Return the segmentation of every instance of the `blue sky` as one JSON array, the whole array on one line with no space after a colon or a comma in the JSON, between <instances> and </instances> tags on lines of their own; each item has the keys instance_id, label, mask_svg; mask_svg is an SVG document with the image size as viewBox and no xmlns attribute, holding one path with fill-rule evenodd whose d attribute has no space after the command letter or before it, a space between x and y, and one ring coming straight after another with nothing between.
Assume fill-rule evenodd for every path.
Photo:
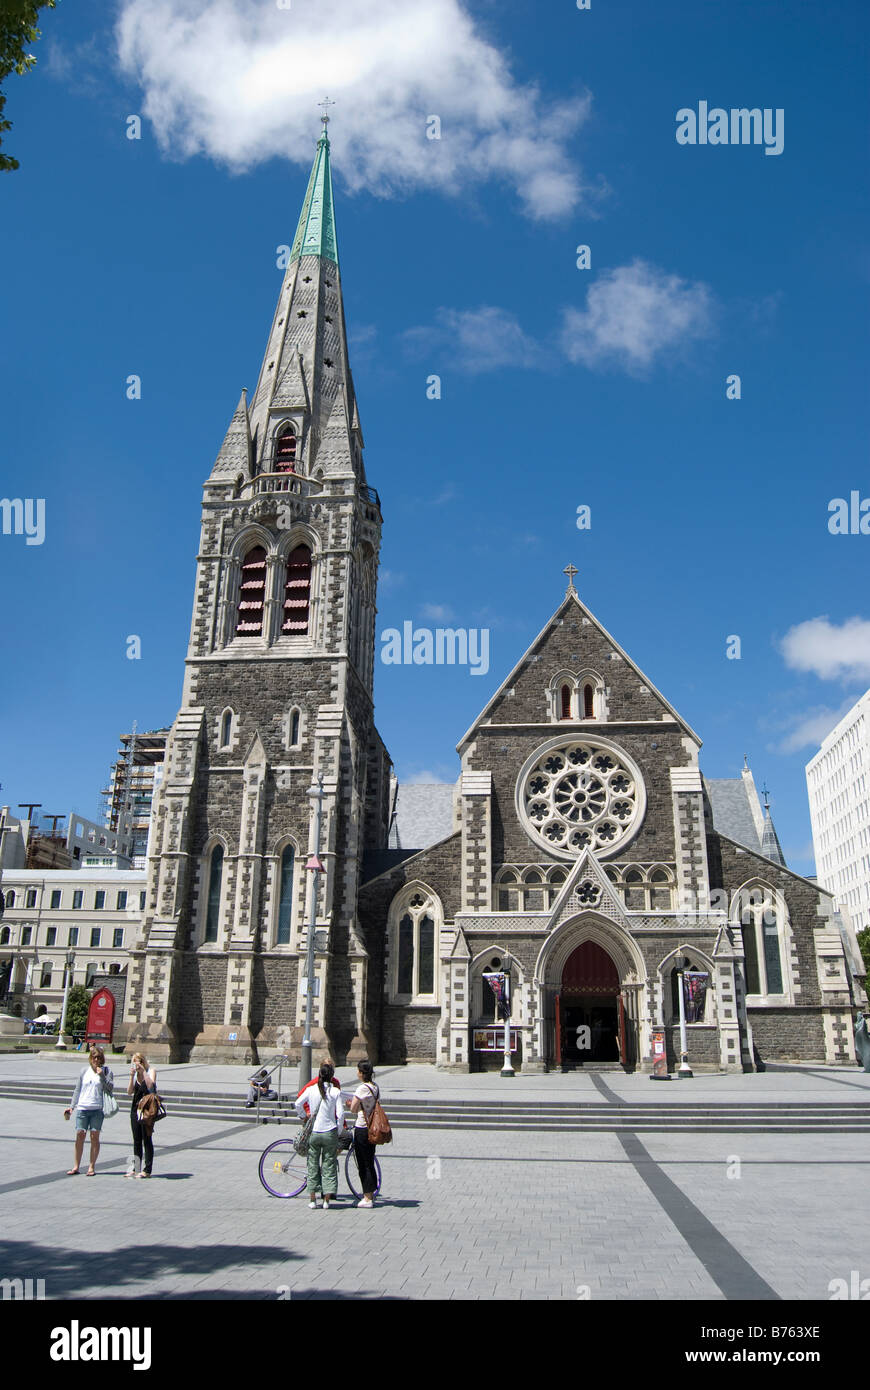
<instances>
[{"instance_id":1,"label":"blue sky","mask_svg":"<svg viewBox=\"0 0 870 1390\"><path fill-rule=\"evenodd\" d=\"M101 7L64 0L44 17L36 70L7 82L8 149L22 164L0 182L4 267L0 494L46 499L45 543L0 535L3 635L1 799L94 815L118 733L170 723L180 705L202 488L243 385L253 390L280 282L275 249L292 239L319 128L317 101L329 92L342 278L369 480L381 493L384 520L378 632L406 621L490 629L491 671L377 665L377 721L403 779L455 778L455 743L562 599L570 560L582 599L701 736L707 776L738 775L744 753L767 786L790 864L813 871L803 767L825 732L870 683L869 536L829 534L830 499L867 496L868 218L866 65L870 14L862 3L659 3L556 0L458 4L458 0L297 0L284 12L270 0L123 0ZM676 112L699 104L784 110L784 149L676 144ZM725 400L728 374L741 375L742 399ZM125 379L141 376L142 400L126 400ZM126 659L127 635L141 636L142 660ZM441 141L424 138L429 115L441 116ZM577 270L577 245L591 246L592 269ZM126 138L129 115L142 116L142 139ZM442 399L426 399L429 375L442 377ZM591 506L591 530L576 529L579 505ZM731 635L741 637L741 660L725 658Z\"/></svg>"}]
</instances>

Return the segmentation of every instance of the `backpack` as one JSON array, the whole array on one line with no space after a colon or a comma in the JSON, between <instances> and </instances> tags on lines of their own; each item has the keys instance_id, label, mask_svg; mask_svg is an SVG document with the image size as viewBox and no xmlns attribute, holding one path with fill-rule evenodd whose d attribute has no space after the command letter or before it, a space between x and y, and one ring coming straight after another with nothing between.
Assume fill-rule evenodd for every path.
<instances>
[{"instance_id":1,"label":"backpack","mask_svg":"<svg viewBox=\"0 0 870 1390\"><path fill-rule=\"evenodd\" d=\"M392 1139L392 1132L386 1115L377 1097L374 1108L370 1116L366 1116L369 1142L373 1145L390 1143Z\"/></svg>"}]
</instances>

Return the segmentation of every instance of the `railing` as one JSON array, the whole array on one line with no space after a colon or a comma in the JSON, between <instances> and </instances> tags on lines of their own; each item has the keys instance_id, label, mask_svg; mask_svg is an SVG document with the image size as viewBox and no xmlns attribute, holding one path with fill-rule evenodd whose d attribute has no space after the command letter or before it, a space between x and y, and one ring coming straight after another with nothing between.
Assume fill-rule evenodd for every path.
<instances>
[{"instance_id":1,"label":"railing","mask_svg":"<svg viewBox=\"0 0 870 1390\"><path fill-rule=\"evenodd\" d=\"M257 1085L265 1082L270 1083L273 1075L277 1070L276 1092L278 1100L282 1101L281 1083L282 1073L285 1066L289 1068L291 1064L288 1056L284 1054L276 1054L255 1072L249 1079L249 1085ZM261 1102L270 1103L258 1088L256 1106L256 1120L260 1122L260 1112ZM264 1079L261 1074L265 1067L267 1074Z\"/></svg>"},{"instance_id":2,"label":"railing","mask_svg":"<svg viewBox=\"0 0 870 1390\"><path fill-rule=\"evenodd\" d=\"M361 488L361 492L365 500L377 507L379 511L382 509L378 492L373 488L364 484Z\"/></svg>"},{"instance_id":3,"label":"railing","mask_svg":"<svg viewBox=\"0 0 870 1390\"><path fill-rule=\"evenodd\" d=\"M275 493L289 493L307 497L311 492L322 493L322 482L298 474L281 472L279 473L260 473L252 482L242 489L242 495L248 494L250 489L254 494Z\"/></svg>"}]
</instances>

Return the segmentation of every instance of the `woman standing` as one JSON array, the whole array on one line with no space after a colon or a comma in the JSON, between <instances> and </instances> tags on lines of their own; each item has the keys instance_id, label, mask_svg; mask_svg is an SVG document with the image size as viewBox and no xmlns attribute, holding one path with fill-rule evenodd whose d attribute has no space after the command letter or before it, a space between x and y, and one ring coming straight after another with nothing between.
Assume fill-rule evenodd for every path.
<instances>
[{"instance_id":1,"label":"woman standing","mask_svg":"<svg viewBox=\"0 0 870 1390\"><path fill-rule=\"evenodd\" d=\"M296 1103L296 1111L301 1121L305 1122L305 1108L307 1104L315 1121L309 1141L307 1165L307 1184L310 1208L315 1210L317 1193L323 1191L323 1210L328 1209L332 1198L336 1196L338 1184L338 1134L343 1125L343 1107L340 1088L334 1084L334 1067L328 1062L320 1066L316 1090L312 1088L302 1092Z\"/></svg>"},{"instance_id":2,"label":"woman standing","mask_svg":"<svg viewBox=\"0 0 870 1390\"><path fill-rule=\"evenodd\" d=\"M373 1208L377 1181L375 1167L375 1149L368 1138L368 1121L379 1098L379 1088L375 1082L372 1064L362 1060L358 1065L358 1076L360 1083L349 1108L356 1116L354 1131L354 1147L363 1195L357 1206L361 1208Z\"/></svg>"},{"instance_id":3,"label":"woman standing","mask_svg":"<svg viewBox=\"0 0 870 1390\"><path fill-rule=\"evenodd\" d=\"M79 1173L84 1146L85 1134L90 1132L90 1152L89 1165L86 1176L95 1176L95 1165L100 1149L100 1132L103 1121L103 1098L105 1094L113 1095L113 1074L106 1064L103 1050L95 1046L89 1052L89 1066L80 1072L70 1106L63 1112L66 1120L75 1110L75 1124L76 1130L74 1167L67 1171L69 1176Z\"/></svg>"},{"instance_id":4,"label":"woman standing","mask_svg":"<svg viewBox=\"0 0 870 1390\"><path fill-rule=\"evenodd\" d=\"M134 1148L133 1156L126 1174L127 1178L150 1178L153 1165L153 1126L141 1121L137 1108L145 1096L156 1091L157 1081L156 1071L142 1053L135 1053L131 1060L131 1074L128 1082L127 1093L133 1097L130 1114Z\"/></svg>"}]
</instances>

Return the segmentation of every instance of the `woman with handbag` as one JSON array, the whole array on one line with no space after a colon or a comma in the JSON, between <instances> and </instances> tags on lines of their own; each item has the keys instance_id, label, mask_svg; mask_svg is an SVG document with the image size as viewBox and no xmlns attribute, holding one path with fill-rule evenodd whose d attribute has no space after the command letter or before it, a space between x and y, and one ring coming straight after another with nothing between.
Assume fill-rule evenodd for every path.
<instances>
[{"instance_id":1,"label":"woman with handbag","mask_svg":"<svg viewBox=\"0 0 870 1390\"><path fill-rule=\"evenodd\" d=\"M89 1055L89 1066L80 1072L70 1106L63 1112L66 1120L75 1111L75 1125L76 1129L74 1166L68 1171L68 1176L79 1173L84 1146L85 1134L90 1132L90 1157L86 1176L94 1176L96 1162L100 1148L100 1133L106 1109L107 1097L114 1108L109 1113L117 1113L117 1104L112 1097L114 1083L112 1072L105 1064L105 1057L102 1049L93 1046Z\"/></svg>"},{"instance_id":2,"label":"woman with handbag","mask_svg":"<svg viewBox=\"0 0 870 1390\"><path fill-rule=\"evenodd\" d=\"M357 1088L349 1108L356 1116L354 1131L354 1147L363 1195L357 1206L365 1209L373 1207L377 1181L375 1169L375 1149L369 1138L369 1121L379 1100L379 1088L375 1082L372 1064L362 1060L358 1065L358 1077L361 1084Z\"/></svg>"},{"instance_id":3,"label":"woman with handbag","mask_svg":"<svg viewBox=\"0 0 870 1390\"><path fill-rule=\"evenodd\" d=\"M139 1116L139 1105L147 1096L156 1092L157 1080L156 1072L142 1053L135 1053L131 1060L131 1071L126 1092L132 1097L130 1117L134 1148L132 1157L126 1174L127 1178L150 1178L153 1165L153 1122L149 1124Z\"/></svg>"},{"instance_id":4,"label":"woman with handbag","mask_svg":"<svg viewBox=\"0 0 870 1390\"><path fill-rule=\"evenodd\" d=\"M334 1067L326 1061L320 1068L316 1087L301 1093L296 1103L296 1111L301 1121L305 1122L306 1104L309 1110L311 1130L308 1140L307 1171L307 1184L310 1209L317 1209L317 1192L323 1193L323 1210L328 1209L332 1198L336 1197L338 1186L338 1174L337 1155L344 1114L340 1088L334 1084Z\"/></svg>"}]
</instances>

